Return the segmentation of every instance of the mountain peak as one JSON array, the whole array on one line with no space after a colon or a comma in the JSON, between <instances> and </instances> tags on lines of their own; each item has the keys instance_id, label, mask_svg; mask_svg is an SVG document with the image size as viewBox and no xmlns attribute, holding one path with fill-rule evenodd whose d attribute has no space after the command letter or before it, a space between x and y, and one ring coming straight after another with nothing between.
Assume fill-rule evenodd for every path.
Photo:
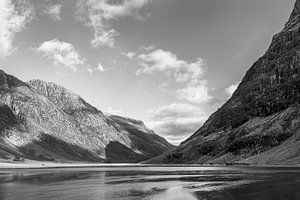
<instances>
[{"instance_id":1,"label":"mountain peak","mask_svg":"<svg viewBox=\"0 0 300 200\"><path fill-rule=\"evenodd\" d=\"M59 107L63 110L68 113L71 113L77 110L84 110L89 111L92 113L97 113L102 114L102 112L95 107L86 102L84 99L77 94L56 83L43 81L44 80L35 79L28 82L27 82L29 86L41 95L45 96L47 98L53 103Z\"/></svg>"},{"instance_id":2,"label":"mountain peak","mask_svg":"<svg viewBox=\"0 0 300 200\"><path fill-rule=\"evenodd\" d=\"M174 147L164 139L157 135L151 130L147 129L141 121L119 117L105 115L99 110L88 103L78 95L60 85L51 82L47 82L37 79L25 83L12 76L0 70L0 112L0 158L8 158L14 155L22 156L29 159L50 160L92 161L123 162L138 162L158 155ZM17 87L22 85L26 87Z\"/></svg>"},{"instance_id":3,"label":"mountain peak","mask_svg":"<svg viewBox=\"0 0 300 200\"><path fill-rule=\"evenodd\" d=\"M66 92L71 93L74 95L76 95L76 94L62 86L58 84L51 82L44 81L39 79L34 79L32 80L31 80L27 82L28 84L29 85L34 88L38 90L38 91L43 88L45 89L50 88L54 89L52 90L57 90L57 92L62 92L62 91Z\"/></svg>"}]
</instances>

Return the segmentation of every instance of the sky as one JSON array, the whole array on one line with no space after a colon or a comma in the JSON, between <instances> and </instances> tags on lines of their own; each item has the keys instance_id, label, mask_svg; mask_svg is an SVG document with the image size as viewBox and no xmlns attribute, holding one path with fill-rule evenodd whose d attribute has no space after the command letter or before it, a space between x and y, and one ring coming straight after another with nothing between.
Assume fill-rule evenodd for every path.
<instances>
[{"instance_id":1,"label":"sky","mask_svg":"<svg viewBox=\"0 0 300 200\"><path fill-rule=\"evenodd\" d=\"M73 91L104 112L143 120L145 124L172 143L177 145L196 131L214 111L229 99L247 70L267 50L273 35L281 30L291 13L295 0L129 0L0 0L0 69L25 81L38 79L59 84Z\"/></svg>"}]
</instances>

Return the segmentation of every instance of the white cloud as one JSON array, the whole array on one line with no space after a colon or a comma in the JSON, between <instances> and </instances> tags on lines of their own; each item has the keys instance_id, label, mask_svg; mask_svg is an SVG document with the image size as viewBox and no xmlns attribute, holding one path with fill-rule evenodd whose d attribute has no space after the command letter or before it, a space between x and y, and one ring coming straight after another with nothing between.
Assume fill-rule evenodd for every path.
<instances>
[{"instance_id":1,"label":"white cloud","mask_svg":"<svg viewBox=\"0 0 300 200\"><path fill-rule=\"evenodd\" d=\"M203 58L199 58L194 62L189 62L182 60L178 59L175 54L161 49L158 49L151 52L145 54L141 54L137 57L140 59L140 67L136 73L137 75L144 74L151 74L155 72L162 72L173 76L174 82L179 83L183 83L185 87L177 89L175 93L178 99L187 101L191 103L199 103L197 104L207 103L214 98L209 94L209 89L207 85L207 81L202 78L205 72L206 62Z\"/></svg>"},{"instance_id":2,"label":"white cloud","mask_svg":"<svg viewBox=\"0 0 300 200\"><path fill-rule=\"evenodd\" d=\"M160 107L149 111L151 117L150 121L146 122L148 126L166 138L174 144L178 144L192 134L204 123L208 116L206 112L203 109L211 111L215 107L208 104L213 98L209 93L208 81L204 79L205 69L207 64L205 60L199 57L195 62L189 62L178 58L174 53L160 49L153 50L152 48L148 50L142 49L147 52L139 55L138 56L140 68L137 70L136 75L147 74L151 74L155 72L158 72L166 74L168 81L160 85L161 90L166 91L171 94L175 94L175 97L182 101L179 103L174 103L170 105ZM167 87L175 91L166 90Z\"/></svg>"},{"instance_id":3,"label":"white cloud","mask_svg":"<svg viewBox=\"0 0 300 200\"><path fill-rule=\"evenodd\" d=\"M104 70L105 72L104 66L100 63L98 63L98 65L96 69L99 71L103 72Z\"/></svg>"},{"instance_id":4,"label":"white cloud","mask_svg":"<svg viewBox=\"0 0 300 200\"><path fill-rule=\"evenodd\" d=\"M155 46L153 45L143 45L139 47L140 50L145 51L150 51L155 49Z\"/></svg>"},{"instance_id":5,"label":"white cloud","mask_svg":"<svg viewBox=\"0 0 300 200\"><path fill-rule=\"evenodd\" d=\"M79 0L77 6L78 19L84 22L86 26L92 27L94 31L94 38L91 42L92 46L96 48L100 46L105 45L112 47L114 46L115 38L120 34L111 27L111 21L114 20L130 16L137 18L141 18L143 15L143 9L148 5L151 0L121 0L117 1L101 0Z\"/></svg>"},{"instance_id":6,"label":"white cloud","mask_svg":"<svg viewBox=\"0 0 300 200\"><path fill-rule=\"evenodd\" d=\"M25 1L13 2L15 1L9 0L1 0L0 3L0 57L5 57L9 55L16 49L12 44L15 37L15 34L20 32L24 30L26 26L33 18L33 12L34 12L33 8L30 4Z\"/></svg>"},{"instance_id":7,"label":"white cloud","mask_svg":"<svg viewBox=\"0 0 300 200\"><path fill-rule=\"evenodd\" d=\"M232 95L235 91L237 88L239 84L240 83L236 83L236 84L231 85L225 89L225 91L228 96L232 96Z\"/></svg>"},{"instance_id":8,"label":"white cloud","mask_svg":"<svg viewBox=\"0 0 300 200\"><path fill-rule=\"evenodd\" d=\"M145 74L150 74L156 71L163 72L173 72L176 81L179 82L195 81L202 77L204 71L205 61L199 57L195 63L189 63L186 61L178 59L176 55L171 52L159 49L153 51L146 54L141 54L137 57L141 60L140 64L140 68L137 72L136 75Z\"/></svg>"},{"instance_id":9,"label":"white cloud","mask_svg":"<svg viewBox=\"0 0 300 200\"><path fill-rule=\"evenodd\" d=\"M97 48L99 46L107 45L108 46L112 48L113 46L114 48L115 38L115 37L119 36L119 34L116 30L112 29L108 30L108 31L100 29L95 29L94 35L94 39L91 42L92 47Z\"/></svg>"},{"instance_id":10,"label":"white cloud","mask_svg":"<svg viewBox=\"0 0 300 200\"><path fill-rule=\"evenodd\" d=\"M177 90L176 93L176 98L186 100L192 103L201 104L207 103L213 99L213 98L210 94L209 96L209 91L207 86L207 82L205 81L201 81L203 82L197 82L197 84L193 85L189 85L186 87L182 89Z\"/></svg>"},{"instance_id":11,"label":"white cloud","mask_svg":"<svg viewBox=\"0 0 300 200\"><path fill-rule=\"evenodd\" d=\"M149 111L151 117L151 121L145 122L149 127L168 139L168 140L174 144L177 144L192 134L204 123L207 118L206 114L201 108L185 103L173 103L173 104L165 106L160 107Z\"/></svg>"},{"instance_id":12,"label":"white cloud","mask_svg":"<svg viewBox=\"0 0 300 200\"><path fill-rule=\"evenodd\" d=\"M159 49L146 54L142 54L137 57L141 59L140 65L141 67L137 72L137 74L141 74L143 73L150 74L154 72L155 71L160 71L164 72L165 71L176 70L180 68L184 63L180 60L178 60L176 55L170 52L162 50L163 49Z\"/></svg>"},{"instance_id":13,"label":"white cloud","mask_svg":"<svg viewBox=\"0 0 300 200\"><path fill-rule=\"evenodd\" d=\"M102 72L106 71L105 70L104 66L100 63L97 64L99 65L95 68L89 68L88 66L87 71L91 74L97 71Z\"/></svg>"},{"instance_id":14,"label":"white cloud","mask_svg":"<svg viewBox=\"0 0 300 200\"><path fill-rule=\"evenodd\" d=\"M81 66L85 63L84 61L76 50L72 44L60 41L56 39L51 40L43 42L38 48L36 48L37 51L43 53L45 57L46 57L53 60L54 64L59 65L57 64L61 64L66 67L74 71L77 71L79 66Z\"/></svg>"},{"instance_id":15,"label":"white cloud","mask_svg":"<svg viewBox=\"0 0 300 200\"><path fill-rule=\"evenodd\" d=\"M170 88L170 84L171 86L170 82L167 81L162 83L157 87L162 91L170 94L174 94L174 93Z\"/></svg>"},{"instance_id":16,"label":"white cloud","mask_svg":"<svg viewBox=\"0 0 300 200\"><path fill-rule=\"evenodd\" d=\"M133 59L136 55L136 53L134 52L129 52L125 53L124 51L123 55L124 55L130 59Z\"/></svg>"},{"instance_id":17,"label":"white cloud","mask_svg":"<svg viewBox=\"0 0 300 200\"><path fill-rule=\"evenodd\" d=\"M56 5L52 5L46 6L44 10L45 14L46 14L52 19L55 21L59 21L61 20L61 16L60 16L62 5L60 4L54 4Z\"/></svg>"}]
</instances>

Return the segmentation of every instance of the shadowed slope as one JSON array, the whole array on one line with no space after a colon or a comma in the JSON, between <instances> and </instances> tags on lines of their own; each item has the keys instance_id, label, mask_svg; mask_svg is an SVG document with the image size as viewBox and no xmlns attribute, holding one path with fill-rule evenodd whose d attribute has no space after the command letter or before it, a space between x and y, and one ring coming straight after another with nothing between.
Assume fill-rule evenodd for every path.
<instances>
[{"instance_id":1,"label":"shadowed slope","mask_svg":"<svg viewBox=\"0 0 300 200\"><path fill-rule=\"evenodd\" d=\"M293 11L289 20L282 31L274 36L271 45L265 54L260 58L253 65L247 72L242 81L233 95L224 105L209 117L205 124L175 150L153 160L150 162L181 163L218 163L237 162L279 164L290 163L299 163L299 156L300 146L295 138L299 138L300 118L300 21L300 0L297 0ZM281 157L275 159L276 154ZM254 156L256 158L245 159Z\"/></svg>"}]
</instances>

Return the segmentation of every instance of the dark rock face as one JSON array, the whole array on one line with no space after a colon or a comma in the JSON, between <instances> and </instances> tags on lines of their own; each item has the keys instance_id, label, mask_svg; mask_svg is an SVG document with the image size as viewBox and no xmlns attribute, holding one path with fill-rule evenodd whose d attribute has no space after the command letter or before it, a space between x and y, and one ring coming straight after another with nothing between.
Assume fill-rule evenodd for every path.
<instances>
[{"instance_id":1,"label":"dark rock face","mask_svg":"<svg viewBox=\"0 0 300 200\"><path fill-rule=\"evenodd\" d=\"M121 162L136 162L150 158L158 155L173 147L173 146L150 130L146 128L143 122L116 116L105 115L101 111L89 104L79 96L61 86L51 83L44 82L40 80L35 80L25 83L12 76L0 71L0 158L10 158L14 155L37 160L64 161L68 160L75 161ZM118 151L118 155L113 154Z\"/></svg>"},{"instance_id":2,"label":"dark rock face","mask_svg":"<svg viewBox=\"0 0 300 200\"><path fill-rule=\"evenodd\" d=\"M174 151L160 158L160 162L191 162L206 163L243 162L250 162L262 163L267 159L269 164L273 161L265 158L261 161L258 156L264 152L271 152L271 149L283 145L292 137L299 137L300 119L300 9L300 0L297 0L293 11L289 20L282 31L274 36L271 44L265 55L258 59L247 72L238 88L230 99L208 119L204 125ZM300 145L295 146L288 143L295 149L291 149L292 155L281 155L284 156L292 156L300 158ZM247 158L253 156L257 158L255 161ZM284 149L290 149L289 145L281 148Z\"/></svg>"}]
</instances>

